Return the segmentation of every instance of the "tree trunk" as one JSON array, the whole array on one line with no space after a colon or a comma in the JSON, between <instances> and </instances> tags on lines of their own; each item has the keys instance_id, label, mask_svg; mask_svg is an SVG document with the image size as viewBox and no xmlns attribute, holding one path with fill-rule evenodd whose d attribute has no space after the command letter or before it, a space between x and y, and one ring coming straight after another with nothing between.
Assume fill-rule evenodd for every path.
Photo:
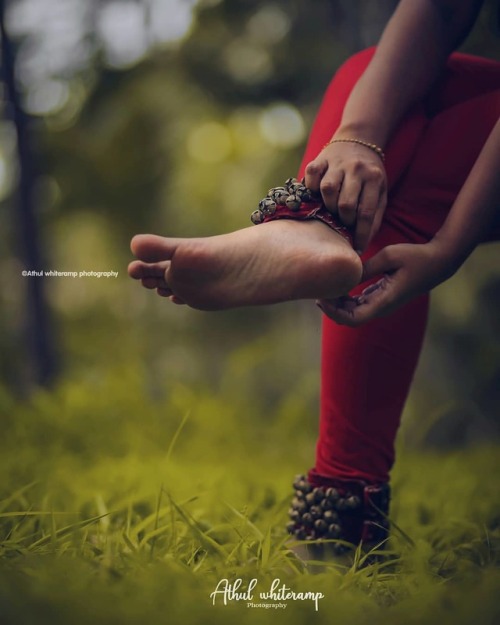
<instances>
[{"instance_id":1,"label":"tree trunk","mask_svg":"<svg viewBox=\"0 0 500 625\"><path fill-rule=\"evenodd\" d=\"M7 115L14 125L17 139L18 163L18 186L14 203L14 217L21 260L25 270L44 270L40 252L40 242L36 216L34 188L35 176L34 160L30 142L29 119L22 107L16 86L15 75L15 55L12 42L5 27L5 10L6 0L0 0L0 23L2 62L2 78L5 86ZM50 331L49 314L44 295L45 277L28 277L24 279L26 308L24 318L26 343L25 348L27 367L22 376L27 378L28 389L34 385L48 385L54 378L56 369L52 337Z\"/></svg>"}]
</instances>

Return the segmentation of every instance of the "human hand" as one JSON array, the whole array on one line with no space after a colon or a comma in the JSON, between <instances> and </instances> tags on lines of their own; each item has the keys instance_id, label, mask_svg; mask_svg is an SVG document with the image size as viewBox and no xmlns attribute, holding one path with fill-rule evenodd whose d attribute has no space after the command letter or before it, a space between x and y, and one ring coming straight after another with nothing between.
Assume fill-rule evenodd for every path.
<instances>
[{"instance_id":1,"label":"human hand","mask_svg":"<svg viewBox=\"0 0 500 625\"><path fill-rule=\"evenodd\" d=\"M386 316L416 296L427 292L453 275L460 263L451 258L436 241L423 244L398 244L389 246L381 250L364 264L363 282L383 274L382 278L368 286L361 294L355 297L346 296L330 300L319 300L318 305L325 314L339 324L356 327L374 318Z\"/></svg>"},{"instance_id":2,"label":"human hand","mask_svg":"<svg viewBox=\"0 0 500 625\"><path fill-rule=\"evenodd\" d=\"M313 161L307 165L305 172L305 185L315 191L320 191L325 205L332 213L337 214L344 225L355 228L354 245L356 250L363 252L380 227L387 200L387 182L385 170L381 158L367 146L346 142L327 145Z\"/></svg>"}]
</instances>

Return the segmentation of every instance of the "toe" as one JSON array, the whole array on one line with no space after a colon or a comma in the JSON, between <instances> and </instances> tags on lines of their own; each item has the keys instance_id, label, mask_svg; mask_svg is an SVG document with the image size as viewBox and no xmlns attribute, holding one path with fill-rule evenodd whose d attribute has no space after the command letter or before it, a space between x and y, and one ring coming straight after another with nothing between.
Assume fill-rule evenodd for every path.
<instances>
[{"instance_id":1,"label":"toe","mask_svg":"<svg viewBox=\"0 0 500 625\"><path fill-rule=\"evenodd\" d=\"M161 288L162 290L169 291L169 295L173 293L163 278L147 277L141 279L141 283L145 288L150 289L156 289Z\"/></svg>"},{"instance_id":2,"label":"toe","mask_svg":"<svg viewBox=\"0 0 500 625\"><path fill-rule=\"evenodd\" d=\"M170 301L175 304L178 305L186 305L186 302L182 299L179 297L175 295L171 295L170 297Z\"/></svg>"},{"instance_id":3,"label":"toe","mask_svg":"<svg viewBox=\"0 0 500 625\"><path fill-rule=\"evenodd\" d=\"M156 235L144 234L134 236L131 242L131 252L138 258L148 263L167 260L171 259L179 243L178 239L162 237Z\"/></svg>"},{"instance_id":4,"label":"toe","mask_svg":"<svg viewBox=\"0 0 500 625\"><path fill-rule=\"evenodd\" d=\"M135 279L140 279L152 277L159 278L163 278L170 265L170 261L166 261L157 263L145 263L141 261L132 261L128 266L128 272L129 276Z\"/></svg>"},{"instance_id":5,"label":"toe","mask_svg":"<svg viewBox=\"0 0 500 625\"><path fill-rule=\"evenodd\" d=\"M157 284L156 290L158 295L162 297L169 298L172 300L175 296L172 290L166 286L158 286Z\"/></svg>"}]
</instances>

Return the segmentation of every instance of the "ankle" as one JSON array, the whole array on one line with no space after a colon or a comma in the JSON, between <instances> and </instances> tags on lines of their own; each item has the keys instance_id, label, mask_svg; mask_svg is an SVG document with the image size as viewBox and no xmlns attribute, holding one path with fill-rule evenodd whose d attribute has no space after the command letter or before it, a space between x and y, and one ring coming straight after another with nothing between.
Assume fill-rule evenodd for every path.
<instances>
[{"instance_id":1,"label":"ankle","mask_svg":"<svg viewBox=\"0 0 500 625\"><path fill-rule=\"evenodd\" d=\"M346 543L356 546L360 543L374 545L382 543L388 538L389 526L388 517L390 497L390 488L388 483L370 484L361 480L342 480L314 475L313 484L303 474L294 480L295 496L289 511L290 521L286 529L298 540L328 542L334 553L343 553L349 549Z\"/></svg>"}]
</instances>

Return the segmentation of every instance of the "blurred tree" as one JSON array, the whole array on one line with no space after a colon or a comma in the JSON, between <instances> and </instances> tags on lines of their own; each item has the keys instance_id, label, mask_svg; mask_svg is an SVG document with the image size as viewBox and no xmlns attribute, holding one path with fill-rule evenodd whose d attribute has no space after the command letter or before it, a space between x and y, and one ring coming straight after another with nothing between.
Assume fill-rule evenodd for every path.
<instances>
[{"instance_id":1,"label":"blurred tree","mask_svg":"<svg viewBox=\"0 0 500 625\"><path fill-rule=\"evenodd\" d=\"M31 134L29 120L23 109L16 86L15 71L15 55L13 46L5 26L5 1L0 0L0 25L2 60L2 77L5 87L5 96L4 109L14 125L17 138L18 164L18 180L14 218L18 226L17 233L21 257L26 271L41 271L44 266L40 250L40 239L35 204L34 186L36 177L34 157L30 138ZM24 329L27 339L25 349L27 353L25 375L22 381L29 386L33 384L46 385L53 380L56 370L55 351L51 326L45 296L43 277L25 279L26 291L26 299L24 307Z\"/></svg>"}]
</instances>

